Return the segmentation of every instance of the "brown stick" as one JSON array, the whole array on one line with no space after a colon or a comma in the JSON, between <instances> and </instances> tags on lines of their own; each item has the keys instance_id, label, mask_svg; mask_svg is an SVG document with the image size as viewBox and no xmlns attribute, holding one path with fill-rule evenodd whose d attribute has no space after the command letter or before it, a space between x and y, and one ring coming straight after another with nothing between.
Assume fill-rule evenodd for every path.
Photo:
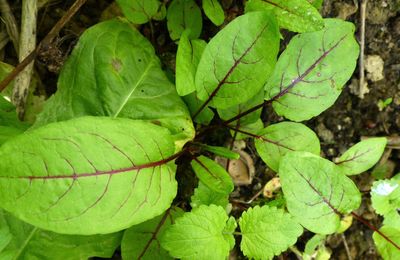
<instances>
[{"instance_id":1,"label":"brown stick","mask_svg":"<svg viewBox=\"0 0 400 260\"><path fill-rule=\"evenodd\" d=\"M60 31L65 25L75 14L80 8L87 0L76 0L75 2L58 22L54 26L46 36L42 40L38 45L34 51L33 51L13 69L13 71L4 78L0 83L0 92L4 90L17 75L29 64L34 60L41 47L50 44L55 37L57 36Z\"/></svg>"}]
</instances>

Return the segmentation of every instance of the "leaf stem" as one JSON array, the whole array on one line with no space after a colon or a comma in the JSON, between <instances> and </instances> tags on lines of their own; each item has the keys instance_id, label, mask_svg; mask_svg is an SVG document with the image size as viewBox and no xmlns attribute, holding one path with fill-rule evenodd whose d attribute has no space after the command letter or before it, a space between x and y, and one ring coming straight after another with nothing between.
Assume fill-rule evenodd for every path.
<instances>
[{"instance_id":1,"label":"leaf stem","mask_svg":"<svg viewBox=\"0 0 400 260\"><path fill-rule=\"evenodd\" d=\"M352 216L363 224L365 225L372 230L377 233L387 241L390 243L399 250L400 250L400 246L398 245L392 240L380 231L376 227L371 224L366 220L359 215L354 212L351 213Z\"/></svg>"}]
</instances>

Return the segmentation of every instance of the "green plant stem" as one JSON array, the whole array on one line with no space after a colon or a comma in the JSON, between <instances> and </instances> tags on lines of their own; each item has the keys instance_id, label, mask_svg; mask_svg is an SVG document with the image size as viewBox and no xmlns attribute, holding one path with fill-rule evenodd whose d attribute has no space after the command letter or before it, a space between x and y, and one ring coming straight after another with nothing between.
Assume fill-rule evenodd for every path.
<instances>
[{"instance_id":1,"label":"green plant stem","mask_svg":"<svg viewBox=\"0 0 400 260\"><path fill-rule=\"evenodd\" d=\"M380 231L376 227L371 224L366 220L354 212L352 212L351 215L360 222L365 225L372 230L377 233L387 241L399 250L400 250L400 246L398 245L392 240Z\"/></svg>"}]
</instances>

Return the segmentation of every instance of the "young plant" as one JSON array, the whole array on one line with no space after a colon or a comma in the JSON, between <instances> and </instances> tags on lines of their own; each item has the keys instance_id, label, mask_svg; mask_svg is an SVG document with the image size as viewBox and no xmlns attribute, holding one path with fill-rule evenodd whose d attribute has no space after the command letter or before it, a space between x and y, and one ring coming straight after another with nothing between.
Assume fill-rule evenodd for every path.
<instances>
[{"instance_id":1,"label":"young plant","mask_svg":"<svg viewBox=\"0 0 400 260\"><path fill-rule=\"evenodd\" d=\"M267 0L247 1L246 13L232 20L208 42L198 39L202 27L201 10L193 0L174 0L167 7L159 1L119 1L119 5L127 19L118 18L97 24L84 33L61 71L56 94L49 99L33 126L27 130L8 116L10 104L1 102L1 124L15 128L0 149L0 207L4 209L0 219L0 232L6 239L0 241L0 252L16 259L34 256L44 258L78 258L96 256L109 257L120 244L123 259L226 259L235 244L234 235L241 236L240 248L245 256L256 259L271 259L292 247L305 229L317 233L302 255L309 257L317 247L323 248L324 235L344 231L343 224L349 215L363 221L354 211L361 204L361 194L348 175L359 174L369 169L379 160L386 144L386 138L372 138L357 144L344 153L336 163L320 157L320 145L317 135L301 122L317 116L332 105L353 73L359 52L354 35L354 24L337 19L322 19L314 5L320 6L321 1L293 0L289 1ZM234 138L252 138L260 156L269 168L276 172L282 186L283 203L275 201L260 206L250 207L236 220L230 213L229 195L234 189L232 179L224 168L207 156L211 153L231 159L238 159L238 154L227 149L202 142L218 128L229 128ZM131 23L140 24L163 18L165 12L171 40L179 40L176 61L176 87L166 76L151 44ZM192 168L199 181L190 202L192 210L186 213L174 203L178 187L175 174L180 157L190 159ZM375 231L374 238L382 255L388 259L399 254L397 227L392 225ZM224 15L218 1L203 1L203 11L216 26L224 23ZM277 114L292 121L273 123L264 128L260 110L270 104ZM281 35L278 28L285 28L300 33L292 38L284 51L278 56ZM385 205L377 206L377 213L396 215L391 202L385 200ZM83 245L75 247L68 257L56 246L71 247L77 241ZM100 248L94 245L100 243L108 244ZM26 226L22 232L17 226Z\"/></svg>"}]
</instances>

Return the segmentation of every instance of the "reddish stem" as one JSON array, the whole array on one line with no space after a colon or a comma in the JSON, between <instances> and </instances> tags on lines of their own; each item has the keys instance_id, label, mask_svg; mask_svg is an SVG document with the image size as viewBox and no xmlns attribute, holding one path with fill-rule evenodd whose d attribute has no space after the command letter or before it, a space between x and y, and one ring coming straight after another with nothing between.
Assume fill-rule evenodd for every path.
<instances>
[{"instance_id":1,"label":"reddish stem","mask_svg":"<svg viewBox=\"0 0 400 260\"><path fill-rule=\"evenodd\" d=\"M353 212L351 214L352 216L363 224L367 226L370 229L377 233L387 241L390 243L399 250L400 250L400 246L398 245L392 240L380 231L376 227L371 224L366 220L357 214Z\"/></svg>"}]
</instances>

